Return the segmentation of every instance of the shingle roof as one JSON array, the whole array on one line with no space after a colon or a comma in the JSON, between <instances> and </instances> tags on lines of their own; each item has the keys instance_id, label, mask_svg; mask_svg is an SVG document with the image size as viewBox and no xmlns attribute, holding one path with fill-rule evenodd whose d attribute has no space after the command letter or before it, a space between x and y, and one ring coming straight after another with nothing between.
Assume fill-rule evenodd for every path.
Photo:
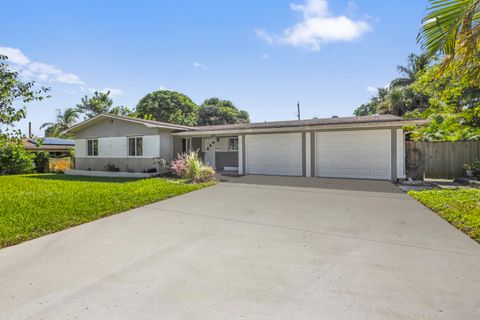
<instances>
[{"instance_id":1,"label":"shingle roof","mask_svg":"<svg viewBox=\"0 0 480 320\"><path fill-rule=\"evenodd\" d=\"M385 122L408 121L407 119L392 115L371 115L368 116L328 118L316 119L300 120L278 121L243 124L232 124L222 125L204 126L192 127L191 131L209 131L226 130L249 129L278 128L312 126L342 124L349 124L372 123Z\"/></svg>"}]
</instances>

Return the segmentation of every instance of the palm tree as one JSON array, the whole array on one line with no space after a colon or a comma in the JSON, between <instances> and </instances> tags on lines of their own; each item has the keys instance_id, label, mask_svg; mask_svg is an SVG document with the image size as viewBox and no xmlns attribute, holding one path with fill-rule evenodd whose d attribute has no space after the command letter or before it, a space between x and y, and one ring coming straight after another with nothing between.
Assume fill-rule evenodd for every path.
<instances>
[{"instance_id":1,"label":"palm tree","mask_svg":"<svg viewBox=\"0 0 480 320\"><path fill-rule=\"evenodd\" d=\"M425 53L431 56L438 53L443 54L444 59L440 73L448 66L460 52L460 60L469 60L474 53L478 53L479 49L480 23L480 0L429 0L431 6L427 9L427 13L423 20L423 24L417 39Z\"/></svg>"},{"instance_id":2,"label":"palm tree","mask_svg":"<svg viewBox=\"0 0 480 320\"><path fill-rule=\"evenodd\" d=\"M57 115L56 116L56 122L48 122L41 125L40 129L45 129L45 137L56 137L61 136L61 132L65 130L74 125L79 116L78 114L78 110L74 108L68 108L63 111L59 109L56 110Z\"/></svg>"},{"instance_id":3,"label":"palm tree","mask_svg":"<svg viewBox=\"0 0 480 320\"><path fill-rule=\"evenodd\" d=\"M408 55L407 60L408 62L406 66L398 65L397 68L398 72L404 76L393 80L390 84L390 88L400 87L403 86L407 86L415 82L418 72L422 71L428 66L431 59L429 55L423 53L419 55L412 53Z\"/></svg>"}]
</instances>

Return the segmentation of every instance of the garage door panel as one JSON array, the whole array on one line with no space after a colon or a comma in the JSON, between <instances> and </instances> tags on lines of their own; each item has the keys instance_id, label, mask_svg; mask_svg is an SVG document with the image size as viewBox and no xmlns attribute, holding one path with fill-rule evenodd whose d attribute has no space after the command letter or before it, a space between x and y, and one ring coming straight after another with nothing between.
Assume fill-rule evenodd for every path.
<instances>
[{"instance_id":1,"label":"garage door panel","mask_svg":"<svg viewBox=\"0 0 480 320\"><path fill-rule=\"evenodd\" d=\"M390 179L390 130L371 130L367 131L322 132L316 133L316 158L317 176L324 177L367 178L374 179Z\"/></svg>"},{"instance_id":2,"label":"garage door panel","mask_svg":"<svg viewBox=\"0 0 480 320\"><path fill-rule=\"evenodd\" d=\"M252 174L285 175L302 176L302 139L300 133L289 133L287 134L273 134L251 135L246 136L246 159L247 173Z\"/></svg>"}]
</instances>

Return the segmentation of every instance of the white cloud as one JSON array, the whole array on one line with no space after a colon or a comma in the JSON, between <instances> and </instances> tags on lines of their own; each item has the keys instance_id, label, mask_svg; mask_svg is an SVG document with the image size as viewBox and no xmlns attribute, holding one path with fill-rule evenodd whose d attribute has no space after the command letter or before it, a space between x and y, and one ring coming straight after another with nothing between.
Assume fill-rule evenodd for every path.
<instances>
[{"instance_id":1,"label":"white cloud","mask_svg":"<svg viewBox=\"0 0 480 320\"><path fill-rule=\"evenodd\" d=\"M206 70L208 69L207 65L204 64L199 62L193 62L194 69L195 68Z\"/></svg>"},{"instance_id":2,"label":"white cloud","mask_svg":"<svg viewBox=\"0 0 480 320\"><path fill-rule=\"evenodd\" d=\"M56 66L47 63L31 61L27 56L23 54L21 50L17 48L5 47L0 47L0 53L7 56L10 63L15 70L20 70L22 76L31 79L38 79L43 81L56 82L68 84L71 84L86 85L76 74L65 72Z\"/></svg>"},{"instance_id":3,"label":"white cloud","mask_svg":"<svg viewBox=\"0 0 480 320\"><path fill-rule=\"evenodd\" d=\"M12 63L20 65L24 65L30 63L30 61L20 50L16 48L6 47L0 47L0 54L7 56L9 61Z\"/></svg>"},{"instance_id":4,"label":"white cloud","mask_svg":"<svg viewBox=\"0 0 480 320\"><path fill-rule=\"evenodd\" d=\"M98 92L105 93L110 92L110 97L115 98L113 97L117 97L123 95L123 91L119 89L115 88L108 88L106 87L102 89L101 90L93 88L88 88L88 89L91 93Z\"/></svg>"},{"instance_id":5,"label":"white cloud","mask_svg":"<svg viewBox=\"0 0 480 320\"><path fill-rule=\"evenodd\" d=\"M159 90L171 90L171 89L163 85L160 85Z\"/></svg>"},{"instance_id":6,"label":"white cloud","mask_svg":"<svg viewBox=\"0 0 480 320\"><path fill-rule=\"evenodd\" d=\"M303 4L292 3L290 6L292 10L302 13L302 20L292 26L287 28L279 35L271 34L262 29L255 29L257 36L266 42L287 45L291 45L295 47L305 48L309 50L316 51L320 50L321 45L331 42L346 41L351 41L359 38L366 32L370 30L370 26L365 20L355 20L343 15L339 16L335 16L330 13L327 0L308 0ZM353 6L350 3L349 7Z\"/></svg>"},{"instance_id":7,"label":"white cloud","mask_svg":"<svg viewBox=\"0 0 480 320\"><path fill-rule=\"evenodd\" d=\"M57 66L45 63L39 62L31 62L25 66L24 72L23 74L28 77L36 77L43 81L58 82L68 84L74 84L85 85L85 83L76 75L72 73L67 73L58 68Z\"/></svg>"},{"instance_id":8,"label":"white cloud","mask_svg":"<svg viewBox=\"0 0 480 320\"><path fill-rule=\"evenodd\" d=\"M377 88L372 86L368 86L366 90L371 94L376 94L378 90Z\"/></svg>"}]
</instances>

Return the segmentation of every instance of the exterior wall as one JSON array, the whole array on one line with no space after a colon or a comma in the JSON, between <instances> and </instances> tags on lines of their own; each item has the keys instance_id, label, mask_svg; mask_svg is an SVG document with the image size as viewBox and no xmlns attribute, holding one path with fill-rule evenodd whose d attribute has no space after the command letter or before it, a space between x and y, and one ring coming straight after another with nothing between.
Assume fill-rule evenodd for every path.
<instances>
[{"instance_id":1,"label":"exterior wall","mask_svg":"<svg viewBox=\"0 0 480 320\"><path fill-rule=\"evenodd\" d=\"M142 124L129 122L129 121L113 119L104 119L74 134L76 139L81 139L101 137L121 137L139 135L154 135L159 133L158 128L149 128Z\"/></svg>"},{"instance_id":2,"label":"exterior wall","mask_svg":"<svg viewBox=\"0 0 480 320\"><path fill-rule=\"evenodd\" d=\"M122 137L103 137L93 138L98 140L98 156L87 156L87 139L75 139L76 149L75 157L102 158L128 158L128 137L124 136ZM137 137L143 137L143 156L135 156L135 158L143 158L166 157L171 156L171 143L168 142L169 136L162 135L139 136ZM161 139L166 141L166 146L162 148L166 150L166 153L161 153L160 148L161 150Z\"/></svg>"},{"instance_id":3,"label":"exterior wall","mask_svg":"<svg viewBox=\"0 0 480 320\"><path fill-rule=\"evenodd\" d=\"M237 151L233 151L231 152L216 152L215 155L216 161L215 165L217 170L225 170L225 167L238 167L239 163L238 160L238 153Z\"/></svg>"},{"instance_id":4,"label":"exterior wall","mask_svg":"<svg viewBox=\"0 0 480 320\"><path fill-rule=\"evenodd\" d=\"M177 136L174 136L172 140L173 148L173 152L172 157L175 158L178 154L182 153L182 138Z\"/></svg>"},{"instance_id":5,"label":"exterior wall","mask_svg":"<svg viewBox=\"0 0 480 320\"><path fill-rule=\"evenodd\" d=\"M404 134L403 129L397 129L397 178L402 179L406 178L405 161L406 157L405 156L405 138Z\"/></svg>"},{"instance_id":6,"label":"exterior wall","mask_svg":"<svg viewBox=\"0 0 480 320\"><path fill-rule=\"evenodd\" d=\"M75 169L79 170L98 171L106 171L105 166L108 164L112 164L116 166L122 172L142 172L147 171L151 169L156 169L156 165L151 158L136 158L132 157L128 158L109 158L87 157L75 157Z\"/></svg>"},{"instance_id":7,"label":"exterior wall","mask_svg":"<svg viewBox=\"0 0 480 320\"><path fill-rule=\"evenodd\" d=\"M152 158L164 158L169 161L173 158L174 150L174 144L170 129L149 128L141 124L133 123L127 121L114 119L105 119L76 133L75 148L75 168L81 170L104 171L107 164L113 164L122 171L141 172L157 167ZM128 156L128 137L143 137L143 156ZM87 139L98 139L98 156L87 156ZM180 143L181 149L181 138Z\"/></svg>"}]
</instances>

